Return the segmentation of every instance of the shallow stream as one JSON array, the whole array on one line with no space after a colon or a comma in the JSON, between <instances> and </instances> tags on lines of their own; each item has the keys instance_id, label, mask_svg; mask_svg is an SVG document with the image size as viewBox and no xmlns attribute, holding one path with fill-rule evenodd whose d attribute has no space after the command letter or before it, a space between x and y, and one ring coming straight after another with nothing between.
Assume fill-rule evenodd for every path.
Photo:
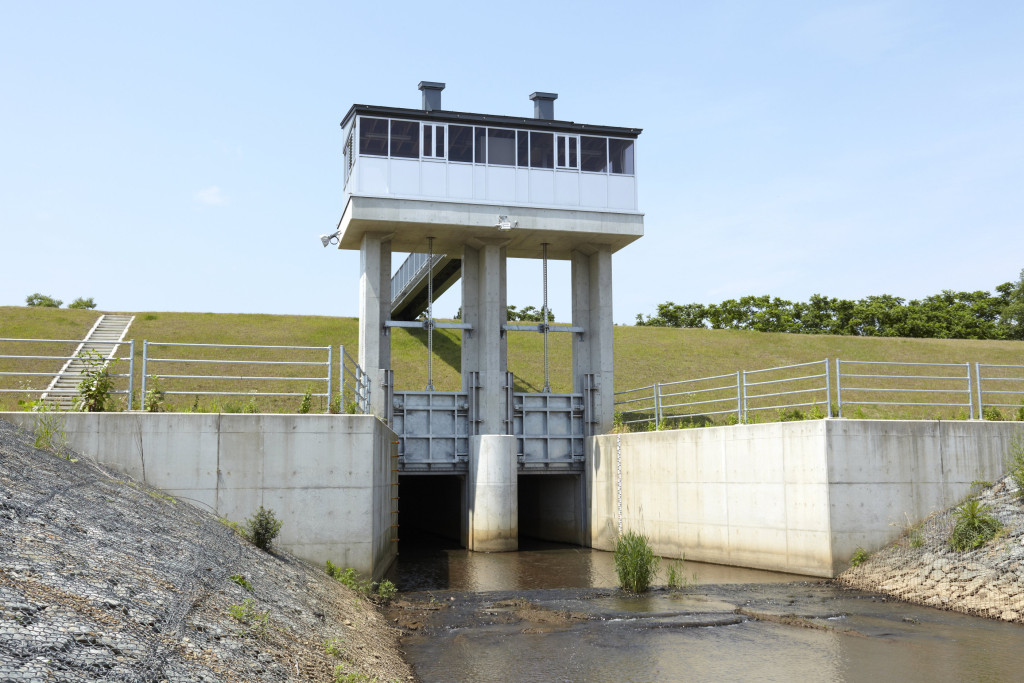
<instances>
[{"instance_id":1,"label":"shallow stream","mask_svg":"<svg viewBox=\"0 0 1024 683\"><path fill-rule=\"evenodd\" d=\"M616 589L611 553L554 544L535 543L516 553L485 554L434 546L405 548L391 577L404 593L389 615L408 630L402 646L422 681L642 681L725 680L904 681L1021 680L1024 627L896 602L805 577L687 562L684 573L695 584L681 592L659 589L642 597L630 597Z\"/></svg>"}]
</instances>

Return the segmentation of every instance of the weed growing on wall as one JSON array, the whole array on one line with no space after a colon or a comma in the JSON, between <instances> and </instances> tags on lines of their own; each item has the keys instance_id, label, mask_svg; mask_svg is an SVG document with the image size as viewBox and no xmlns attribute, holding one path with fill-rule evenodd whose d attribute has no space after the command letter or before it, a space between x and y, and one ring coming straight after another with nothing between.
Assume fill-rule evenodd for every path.
<instances>
[{"instance_id":1,"label":"weed growing on wall","mask_svg":"<svg viewBox=\"0 0 1024 683\"><path fill-rule=\"evenodd\" d=\"M654 554L650 546L649 540L645 535L629 530L620 535L616 542L614 553L614 562L619 584L625 591L632 593L642 593L648 590L656 573L659 560Z\"/></svg>"},{"instance_id":2,"label":"weed growing on wall","mask_svg":"<svg viewBox=\"0 0 1024 683\"><path fill-rule=\"evenodd\" d=\"M279 533L283 523L275 517L273 510L266 509L261 505L255 515L247 519L245 537L262 550L269 551L273 540Z\"/></svg>"}]
</instances>

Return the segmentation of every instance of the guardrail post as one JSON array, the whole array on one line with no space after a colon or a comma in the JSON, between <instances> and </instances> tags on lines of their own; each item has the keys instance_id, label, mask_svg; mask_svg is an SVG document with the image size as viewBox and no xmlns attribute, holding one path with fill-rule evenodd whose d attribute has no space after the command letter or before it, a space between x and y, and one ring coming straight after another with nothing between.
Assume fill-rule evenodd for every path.
<instances>
[{"instance_id":1,"label":"guardrail post","mask_svg":"<svg viewBox=\"0 0 1024 683\"><path fill-rule=\"evenodd\" d=\"M326 397L327 399L326 404L325 413L330 413L330 409L332 396L332 375L333 353L333 347L329 345L327 347L327 382Z\"/></svg>"},{"instance_id":2,"label":"guardrail post","mask_svg":"<svg viewBox=\"0 0 1024 683\"><path fill-rule=\"evenodd\" d=\"M660 383L655 382L653 389L654 395L654 407L655 429L657 432L660 428Z\"/></svg>"},{"instance_id":3,"label":"guardrail post","mask_svg":"<svg viewBox=\"0 0 1024 683\"><path fill-rule=\"evenodd\" d=\"M143 345L143 361L142 370L141 393L141 398L140 405L144 405L146 393L147 372L148 356L148 340L144 340Z\"/></svg>"},{"instance_id":4,"label":"guardrail post","mask_svg":"<svg viewBox=\"0 0 1024 683\"><path fill-rule=\"evenodd\" d=\"M978 408L978 419L984 420L983 407L983 401L982 382L980 370L980 363L975 361L975 374L977 381L977 393L979 410Z\"/></svg>"},{"instance_id":5,"label":"guardrail post","mask_svg":"<svg viewBox=\"0 0 1024 683\"><path fill-rule=\"evenodd\" d=\"M129 341L129 358L128 381L128 411L133 410L133 401L134 361L134 339ZM143 404L143 401L140 401L140 408Z\"/></svg>"},{"instance_id":6,"label":"guardrail post","mask_svg":"<svg viewBox=\"0 0 1024 683\"><path fill-rule=\"evenodd\" d=\"M740 375L741 379L741 383L739 391L742 397L743 417L742 421L747 424L748 418L748 407L746 389L746 372L744 369Z\"/></svg>"},{"instance_id":7,"label":"guardrail post","mask_svg":"<svg viewBox=\"0 0 1024 683\"><path fill-rule=\"evenodd\" d=\"M743 423L742 402L741 380L740 371L736 371L737 410L737 423Z\"/></svg>"},{"instance_id":8,"label":"guardrail post","mask_svg":"<svg viewBox=\"0 0 1024 683\"><path fill-rule=\"evenodd\" d=\"M339 399L340 412L344 412L345 396L345 349L344 345L339 345L339 391L340 401Z\"/></svg>"},{"instance_id":9,"label":"guardrail post","mask_svg":"<svg viewBox=\"0 0 1024 683\"><path fill-rule=\"evenodd\" d=\"M841 383L841 360L837 358L836 361L836 377L837 399L838 418L842 418L842 409L841 390L842 392Z\"/></svg>"},{"instance_id":10,"label":"guardrail post","mask_svg":"<svg viewBox=\"0 0 1024 683\"><path fill-rule=\"evenodd\" d=\"M969 362L965 363L967 375L967 390L969 402L969 419L974 419L973 402L973 390L971 382L971 370ZM979 407L979 413L980 411L980 405Z\"/></svg>"},{"instance_id":11,"label":"guardrail post","mask_svg":"<svg viewBox=\"0 0 1024 683\"><path fill-rule=\"evenodd\" d=\"M833 417L832 413L830 375L830 366L828 357L824 361L825 371L826 393L826 402L827 408L826 413L829 418Z\"/></svg>"}]
</instances>

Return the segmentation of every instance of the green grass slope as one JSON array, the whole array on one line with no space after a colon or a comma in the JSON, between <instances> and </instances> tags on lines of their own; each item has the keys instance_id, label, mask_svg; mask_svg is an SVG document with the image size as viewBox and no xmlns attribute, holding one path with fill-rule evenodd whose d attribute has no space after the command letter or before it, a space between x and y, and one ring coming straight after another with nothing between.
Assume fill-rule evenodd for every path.
<instances>
[{"instance_id":1,"label":"green grass slope","mask_svg":"<svg viewBox=\"0 0 1024 683\"><path fill-rule=\"evenodd\" d=\"M827 359L937 363L972 363L1024 365L1024 346L1022 342L850 337L736 331L618 326L614 328L616 387L619 391L653 384ZM142 385L142 341L179 343L335 347L335 389L337 385L337 345L343 345L353 358L357 358L358 320L347 317L163 312L138 312L127 336L136 340L135 391ZM310 351L153 347L150 357L238 360L227 366L152 364L148 374L224 374L238 377L286 374L300 378L324 374L321 366L258 365L251 361L278 362L292 360L323 362L327 357L323 351ZM0 337L27 338L81 338L98 318L99 312L0 306ZM392 364L397 389L423 389L427 381L427 346L425 332L394 329L391 335ZM537 391L544 386L543 335L531 332L508 333L508 365L520 390ZM273 385L241 379L216 380L161 380L161 389L187 391L202 388L220 391L302 393L308 386L322 392L323 385L300 379ZM441 329L434 336L433 382L438 390L459 389L461 332ZM549 368L551 388L557 392L571 390L571 333L551 333L549 340ZM63 355L72 351L34 345L0 342L0 355ZM55 372L61 362L0 359L0 371L26 370L32 362L35 371ZM259 410L292 411L298 408L299 397L259 397ZM240 409L247 397L200 397L201 409ZM170 395L167 401L182 410L195 402L194 394ZM0 388L23 387L28 378L0 375ZM0 406L14 407L18 396L0 393ZM323 402L314 402L313 411L323 410ZM36 377L32 386L45 383L45 377Z\"/></svg>"}]
</instances>

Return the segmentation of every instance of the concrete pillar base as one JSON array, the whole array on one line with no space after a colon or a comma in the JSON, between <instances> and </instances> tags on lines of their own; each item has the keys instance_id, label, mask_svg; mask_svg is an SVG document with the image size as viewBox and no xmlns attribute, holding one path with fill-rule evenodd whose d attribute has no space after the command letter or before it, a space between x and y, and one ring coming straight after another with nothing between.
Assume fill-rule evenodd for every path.
<instances>
[{"instance_id":1,"label":"concrete pillar base","mask_svg":"<svg viewBox=\"0 0 1024 683\"><path fill-rule=\"evenodd\" d=\"M469 470L467 479L468 549L475 551L494 552L514 551L518 549L518 491L516 441L515 436L501 435L481 435L470 438Z\"/></svg>"}]
</instances>

